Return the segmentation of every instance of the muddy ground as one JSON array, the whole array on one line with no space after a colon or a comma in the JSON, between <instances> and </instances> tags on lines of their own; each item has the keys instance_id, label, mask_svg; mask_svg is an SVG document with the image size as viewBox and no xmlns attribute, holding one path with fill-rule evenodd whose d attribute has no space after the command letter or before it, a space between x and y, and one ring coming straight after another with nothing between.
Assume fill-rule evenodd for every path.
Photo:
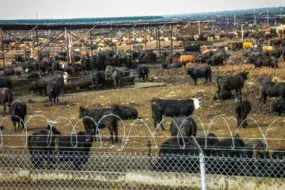
<instances>
[{"instance_id":1,"label":"muddy ground","mask_svg":"<svg viewBox=\"0 0 285 190\"><path fill-rule=\"evenodd\" d=\"M252 65L246 64L233 64L221 67L213 67L213 82L204 84L204 79L200 80L196 87L193 82L186 74L186 68L174 70L163 70L157 65L151 65L150 78L149 84L138 83L132 86L128 86L121 89L115 89L72 93L68 93L61 97L59 105L52 107L49 104L47 98L33 97L27 93L27 81L22 81L17 78L19 85L14 88L16 98L26 101L28 105L28 116L26 121L33 116L27 125L28 135L40 128L47 125L46 120L34 115L43 115L50 121L54 121L59 118L54 124L63 134L70 134L72 127L68 120L62 118L68 118L74 126L78 120L78 112L80 106L91 108L107 107L112 104L121 104L133 106L137 109L141 118L145 121L149 128L144 126L143 123L135 123L132 128L133 121L128 121L125 126L126 134L130 134L130 138L127 141L126 148L130 151L140 151L147 148L147 144L151 137L150 131L154 132L151 110L151 98L175 99L202 98L202 106L199 110L195 111L195 115L201 119L202 123L195 119L199 124L198 135L204 135L203 124L206 131L211 126L208 133L214 133L221 138L228 137L235 134L237 130L237 123L235 117L235 105L233 100L221 102L213 101L214 94L217 89L216 80L216 76L231 73L238 73L242 71L249 71L249 78L246 82L243 94L248 97L252 104L252 111L249 117L254 119L249 121L249 127L240 129L239 133L244 138L263 138L259 128L265 133L272 122L276 121L272 126L267 135L269 147L276 148L285 146L283 139L285 137L284 116L280 117L275 114L269 113L273 99L271 98L266 105L260 105L259 98L259 90L261 78L268 75L280 81L285 80L285 63L281 61L280 68L276 69L267 68L255 69ZM12 132L12 124L8 118L1 123L9 128L2 134L7 135L15 135L12 137L4 136L4 146L22 147L26 143L22 133L19 129L16 133ZM124 126L120 124L119 132L120 136L120 143L113 145L109 143L109 133L107 129L101 130L103 138L103 142L102 146L108 149L121 146L124 133ZM168 119L164 122L167 128L167 131L158 130L155 134L155 140L159 146L162 142L170 136L169 125L171 120ZM77 131L83 131L82 121L79 121L76 126ZM218 118L212 122L215 117L221 115L226 116L223 118ZM95 142L94 147L99 148L101 143ZM154 87L148 87L156 84L160 83ZM228 122L230 130L228 129L227 124Z\"/></svg>"}]
</instances>

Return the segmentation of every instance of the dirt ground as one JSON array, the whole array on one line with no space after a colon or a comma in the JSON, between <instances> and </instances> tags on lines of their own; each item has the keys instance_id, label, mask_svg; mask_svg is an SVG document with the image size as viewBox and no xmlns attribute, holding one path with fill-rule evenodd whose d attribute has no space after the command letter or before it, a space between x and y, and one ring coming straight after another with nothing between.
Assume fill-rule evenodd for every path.
<instances>
[{"instance_id":1,"label":"dirt ground","mask_svg":"<svg viewBox=\"0 0 285 190\"><path fill-rule=\"evenodd\" d=\"M151 134L155 134L155 140L159 146L163 141L170 137L169 126L171 119L165 119L166 131L159 130L155 132L153 125L151 107L151 98L175 99L202 98L201 108L195 111L194 114L201 119L201 123L197 118L195 122L199 123L198 132L198 136L203 136L204 132L209 133L214 133L221 138L229 137L237 132L237 124L234 111L235 106L232 100L221 102L214 101L213 96L217 89L216 80L216 76L228 73L238 73L242 71L249 71L249 78L246 82L243 94L248 97L252 104L252 111L250 114L249 127L240 129L239 134L244 138L263 138L259 128L265 134L271 124L272 126L267 135L269 147L274 148L285 147L283 139L285 138L284 116L279 118L276 114L269 113L273 99L269 99L266 105L260 105L259 96L260 78L268 75L279 80L285 80L285 63L281 61L280 68L276 69L266 68L256 69L251 65L230 65L213 68L213 82L204 84L204 79L200 80L196 87L193 82L186 74L186 68L174 70L163 70L158 66L151 66L150 83L165 83L165 85L159 85L155 87L141 88L144 84L137 83L136 85L125 87L121 89L115 89L96 91L91 91L66 94L60 98L60 104L53 107L50 106L47 98L33 97L27 94L27 88L24 86L24 92L19 93L15 88L15 93L16 99L21 99L27 102L28 106L27 128L29 134L41 127L47 126L47 121L54 121L56 127L64 134L70 134L72 129L72 125L76 125L76 131L83 131L83 126L81 120L76 124L78 120L78 112L80 106L91 108L107 107L112 104L130 105L137 109L141 118L145 121L148 126L147 128L142 122L136 122L133 126L133 121L127 121L125 124L126 135L130 135L129 139L124 141L126 144L125 149L132 151L140 151L147 148L148 141L151 140ZM12 133L13 128L9 118L2 120L2 124L8 128L4 133L4 146L17 146L22 147L25 143L25 138L19 129L16 133ZM120 138L119 144L113 145L109 143L109 133L107 129L100 130L103 137L103 142L102 146L106 149L120 148L124 134L124 126L120 124L119 132ZM99 148L101 143L95 142L94 147ZM9 137L5 135L14 135L14 137ZM47 119L39 116L44 115ZM155 145L154 140L151 145ZM216 117L221 115L225 117ZM203 129L204 124L205 132Z\"/></svg>"}]
</instances>

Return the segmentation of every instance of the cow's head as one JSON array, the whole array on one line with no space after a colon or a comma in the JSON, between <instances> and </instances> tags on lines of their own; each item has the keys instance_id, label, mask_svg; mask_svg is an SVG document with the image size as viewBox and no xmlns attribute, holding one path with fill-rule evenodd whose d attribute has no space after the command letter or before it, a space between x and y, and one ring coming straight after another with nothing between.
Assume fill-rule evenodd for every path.
<instances>
[{"instance_id":1,"label":"cow's head","mask_svg":"<svg viewBox=\"0 0 285 190\"><path fill-rule=\"evenodd\" d=\"M192 98L194 104L194 108L197 109L199 109L201 106L200 107L201 99L202 98Z\"/></svg>"}]
</instances>

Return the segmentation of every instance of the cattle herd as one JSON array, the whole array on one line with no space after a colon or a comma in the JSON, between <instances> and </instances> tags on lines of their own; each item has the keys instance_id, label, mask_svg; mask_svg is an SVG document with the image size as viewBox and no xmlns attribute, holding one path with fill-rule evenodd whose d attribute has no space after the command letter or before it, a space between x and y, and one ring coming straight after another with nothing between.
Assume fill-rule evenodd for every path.
<instances>
[{"instance_id":1,"label":"cattle herd","mask_svg":"<svg viewBox=\"0 0 285 190\"><path fill-rule=\"evenodd\" d=\"M17 55L11 64L1 72L0 85L0 99L5 116L7 104L11 109L11 118L16 132L17 128L24 130L28 106L25 102L13 98L13 82L9 76L26 77L29 81L29 91L35 95L48 97L52 106L56 106L59 101L59 96L69 91L67 87L72 84L88 87L98 90L105 88L107 81L111 80L115 88L119 88L123 85L124 77L132 81L137 75L138 81L148 81L150 72L149 63L157 62L157 54L153 51L133 52L128 54L117 51L100 51L95 55L74 55L72 64L66 64L67 54L62 52L55 56L50 54L41 54L38 60ZM194 97L186 100L153 98L151 103L153 123L155 128L165 130L162 121L164 116L173 118L170 128L171 138L163 143L161 147L158 162L153 166L153 170L174 171L183 171L182 166L176 165L178 157L172 155L199 154L198 144L202 148L206 155L237 157L246 157L265 158L269 156L265 146L261 141L253 141L246 144L241 137L235 135L234 140L236 149L232 150L233 143L231 139L220 140L213 134L203 137L196 137L197 131L197 125L193 117L195 110L200 108L200 99ZM53 126L43 127L28 137L28 147L32 157L32 162L36 168L54 168L58 161L72 161L76 170L88 162L92 143L96 140L100 129L107 128L110 133L110 143L118 143L118 129L120 120L134 120L139 118L139 113L134 107L123 105L112 105L108 108L88 109L84 107L79 108L79 117L83 122L85 131L68 136L63 135ZM177 53L173 56L165 54L169 57L161 66L161 70L167 70L183 68L191 63L191 68L188 68L185 74L190 76L196 86L200 78L205 78L205 83L212 82L213 74L212 68L216 66L223 66L231 55L224 47L215 51L210 50L197 56L187 54L183 55ZM234 99L237 122L237 127L245 127L249 124L246 121L248 115L252 110L251 103L242 91L248 76L249 72L241 72L233 76L229 74L216 76L217 90L213 98L222 102L229 99ZM273 50L265 51L259 46L246 50L243 57L256 67L267 67L278 68L280 59L285 59L285 40L271 40ZM265 81L260 88L261 101L265 104L268 97L280 97L280 99L272 104L272 112L276 112L280 115L285 112L285 83L269 81ZM250 174L246 173L242 165L230 168L228 167L234 163L230 161L223 163L214 163L219 167L228 169L227 174L240 175L254 175L255 170ZM198 160L185 160L187 172L192 172L196 169ZM231 48L233 52L243 48L242 42L235 42ZM200 47L190 46L185 48L185 52L200 51ZM285 156L281 150L277 150L272 153L273 158ZM70 82L72 77L85 78L77 83ZM61 156L59 160L55 158L56 152ZM21 71L13 69L21 65ZM262 162L257 170L262 171ZM204 147L213 147L221 149L208 149ZM180 149L182 143L186 148Z\"/></svg>"}]
</instances>

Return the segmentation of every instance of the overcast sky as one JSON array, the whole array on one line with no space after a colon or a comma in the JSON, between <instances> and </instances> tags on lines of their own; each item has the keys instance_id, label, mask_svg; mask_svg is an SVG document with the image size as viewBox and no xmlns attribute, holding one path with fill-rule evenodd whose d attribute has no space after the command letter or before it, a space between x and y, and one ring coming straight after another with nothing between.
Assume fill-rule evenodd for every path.
<instances>
[{"instance_id":1,"label":"overcast sky","mask_svg":"<svg viewBox=\"0 0 285 190\"><path fill-rule=\"evenodd\" d=\"M164 15L186 13L208 12L217 11L242 9L266 7L267 6L285 6L285 0L0 0L0 19L14 19L25 18L23 19L37 18L37 12L38 14L38 18L78 18L101 17L137 16L152 15Z\"/></svg>"}]
</instances>

